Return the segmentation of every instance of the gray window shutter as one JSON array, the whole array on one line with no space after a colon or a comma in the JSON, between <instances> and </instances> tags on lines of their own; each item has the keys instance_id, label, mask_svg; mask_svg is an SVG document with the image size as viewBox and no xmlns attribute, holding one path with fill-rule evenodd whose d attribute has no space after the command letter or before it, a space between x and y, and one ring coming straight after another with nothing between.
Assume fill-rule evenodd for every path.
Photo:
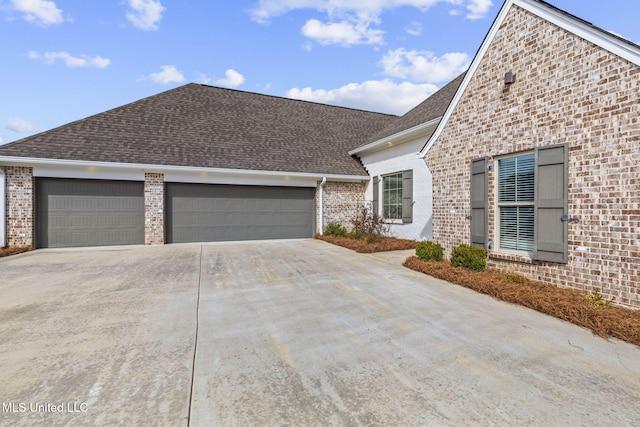
<instances>
[{"instance_id":1,"label":"gray window shutter","mask_svg":"<svg viewBox=\"0 0 640 427\"><path fill-rule=\"evenodd\" d=\"M412 223L413 219L413 170L406 170L402 172L402 223Z\"/></svg>"},{"instance_id":2,"label":"gray window shutter","mask_svg":"<svg viewBox=\"0 0 640 427\"><path fill-rule=\"evenodd\" d=\"M562 263L568 263L568 224L560 218L568 213L568 148L567 144L557 145L537 148L535 152L536 173L535 222L535 243L534 260L547 261Z\"/></svg>"},{"instance_id":3,"label":"gray window shutter","mask_svg":"<svg viewBox=\"0 0 640 427\"><path fill-rule=\"evenodd\" d=\"M471 182L470 184L471 192L470 196L471 204L470 208L471 212L471 244L475 246L486 248L488 240L488 178L487 169L488 157L476 159L471 161Z\"/></svg>"},{"instance_id":4,"label":"gray window shutter","mask_svg":"<svg viewBox=\"0 0 640 427\"><path fill-rule=\"evenodd\" d=\"M376 177L373 177L373 192L372 205L373 213L378 216L380 211L379 206L379 179L376 175Z\"/></svg>"}]
</instances>

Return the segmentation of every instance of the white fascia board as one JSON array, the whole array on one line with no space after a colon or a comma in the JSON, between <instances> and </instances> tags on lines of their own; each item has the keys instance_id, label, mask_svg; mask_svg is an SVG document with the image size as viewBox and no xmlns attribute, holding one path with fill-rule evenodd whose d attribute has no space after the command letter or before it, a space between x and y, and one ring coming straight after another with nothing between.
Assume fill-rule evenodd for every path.
<instances>
[{"instance_id":1,"label":"white fascia board","mask_svg":"<svg viewBox=\"0 0 640 427\"><path fill-rule=\"evenodd\" d=\"M348 152L349 155L360 155L369 152L392 147L402 143L407 142L420 136L427 133L429 129L435 126L440 122L441 118L437 118L430 121L413 127L376 141L355 149Z\"/></svg>"},{"instance_id":2,"label":"white fascia board","mask_svg":"<svg viewBox=\"0 0 640 427\"><path fill-rule=\"evenodd\" d=\"M0 248L6 246L6 184L5 175L4 171L0 168Z\"/></svg>"},{"instance_id":3,"label":"white fascia board","mask_svg":"<svg viewBox=\"0 0 640 427\"><path fill-rule=\"evenodd\" d=\"M535 0L507 0L500 11L472 62L463 81L433 134L419 154L419 158L424 158L433 144L437 140L461 98L484 56L513 5L516 5L552 23L617 55L635 64L640 66L640 49L592 26L549 7L542 3Z\"/></svg>"},{"instance_id":4,"label":"white fascia board","mask_svg":"<svg viewBox=\"0 0 640 427\"><path fill-rule=\"evenodd\" d=\"M17 166L28 166L34 168L34 176L44 177L102 179L144 180L144 172L165 174L165 181L177 179L181 177L190 182L213 183L246 183L246 185L268 185L297 186L305 183L309 186L313 186L325 176L329 181L352 182L362 182L371 179L368 175L351 175L255 170L215 168L203 168L182 166L99 162L0 156L0 165Z\"/></svg>"},{"instance_id":5,"label":"white fascia board","mask_svg":"<svg viewBox=\"0 0 640 427\"><path fill-rule=\"evenodd\" d=\"M637 65L640 65L640 48L632 44L628 43L601 29L554 9L551 9L540 2L528 0L512 0L514 4L578 36L599 46L606 50L619 56Z\"/></svg>"}]
</instances>

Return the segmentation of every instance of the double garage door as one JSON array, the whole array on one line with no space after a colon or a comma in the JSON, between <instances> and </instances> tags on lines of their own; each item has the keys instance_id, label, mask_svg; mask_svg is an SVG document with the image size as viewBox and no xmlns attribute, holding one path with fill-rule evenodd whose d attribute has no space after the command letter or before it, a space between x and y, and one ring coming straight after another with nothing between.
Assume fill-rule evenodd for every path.
<instances>
[{"instance_id":1,"label":"double garage door","mask_svg":"<svg viewBox=\"0 0 640 427\"><path fill-rule=\"evenodd\" d=\"M312 237L315 229L315 188L271 187L167 183L165 189L165 242L171 243L298 238ZM69 247L144 244L144 186L143 182L39 178L36 183L36 247Z\"/></svg>"}]
</instances>

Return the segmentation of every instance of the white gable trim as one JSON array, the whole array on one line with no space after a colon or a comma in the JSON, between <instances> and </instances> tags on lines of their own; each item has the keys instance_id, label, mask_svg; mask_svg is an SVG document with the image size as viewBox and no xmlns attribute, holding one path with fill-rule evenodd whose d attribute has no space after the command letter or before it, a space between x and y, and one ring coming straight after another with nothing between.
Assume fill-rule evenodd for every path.
<instances>
[{"instance_id":1,"label":"white gable trim","mask_svg":"<svg viewBox=\"0 0 640 427\"><path fill-rule=\"evenodd\" d=\"M352 150L347 153L350 155L360 155L367 152L388 148L414 139L424 133L426 134L429 129L437 125L441 119L440 117L430 121L413 127L360 147Z\"/></svg>"},{"instance_id":2,"label":"white gable trim","mask_svg":"<svg viewBox=\"0 0 640 427\"><path fill-rule=\"evenodd\" d=\"M536 0L507 0L501 9L471 64L463 81L433 134L419 154L420 158L424 158L441 133L475 73L481 61L511 9L515 5L520 7L561 28L635 64L640 66L640 48L624 41L608 33Z\"/></svg>"}]
</instances>

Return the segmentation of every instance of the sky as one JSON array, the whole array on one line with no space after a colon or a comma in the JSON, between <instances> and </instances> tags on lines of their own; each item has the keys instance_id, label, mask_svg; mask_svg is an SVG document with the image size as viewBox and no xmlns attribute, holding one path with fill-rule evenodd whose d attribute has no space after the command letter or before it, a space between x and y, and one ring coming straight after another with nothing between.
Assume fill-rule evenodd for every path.
<instances>
[{"instance_id":1,"label":"sky","mask_svg":"<svg viewBox=\"0 0 640 427\"><path fill-rule=\"evenodd\" d=\"M471 61L503 4L499 0L0 0L0 144L10 142L189 83L197 83L392 114L402 115L466 69ZM625 0L547 0L553 5L607 30L640 44L640 2Z\"/></svg>"}]
</instances>

